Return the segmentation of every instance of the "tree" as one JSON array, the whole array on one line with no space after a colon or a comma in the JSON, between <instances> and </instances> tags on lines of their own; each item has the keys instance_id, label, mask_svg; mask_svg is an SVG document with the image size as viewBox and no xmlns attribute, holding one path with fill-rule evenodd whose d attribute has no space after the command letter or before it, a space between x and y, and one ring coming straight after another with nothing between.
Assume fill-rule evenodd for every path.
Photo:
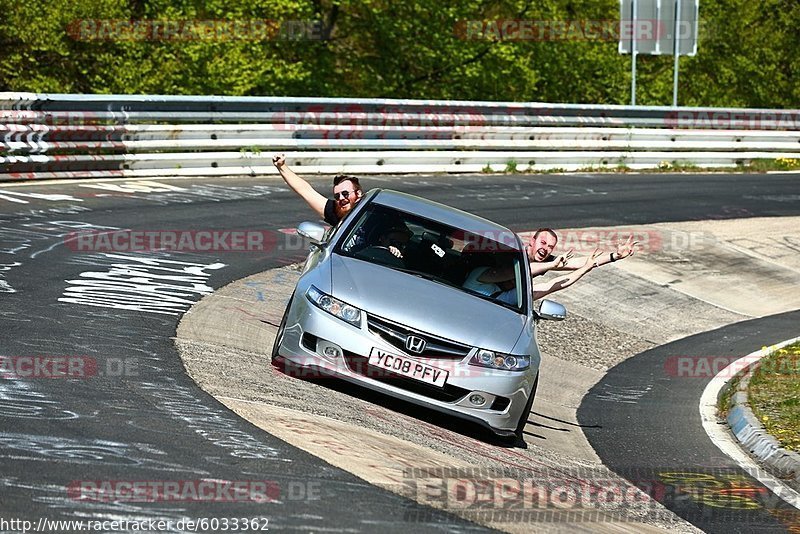
<instances>
[{"instance_id":1,"label":"tree","mask_svg":"<svg viewBox=\"0 0 800 534\"><path fill-rule=\"evenodd\" d=\"M212 0L202 3L186 0L77 0L63 4L52 1L38 4L0 0L3 18L0 22L0 90L44 92L332 96L623 104L629 102L630 58L617 53L617 40L614 32L586 33L587 21L609 28L619 17L617 0L473 0L396 2L387 0ZM800 18L800 4L774 0L703 0L700 14L702 29L698 56L681 59L681 103L687 105L777 107L796 107L800 93L796 80L800 64L800 37L793 27ZM637 102L647 105L671 104L672 56L639 56Z\"/></svg>"}]
</instances>

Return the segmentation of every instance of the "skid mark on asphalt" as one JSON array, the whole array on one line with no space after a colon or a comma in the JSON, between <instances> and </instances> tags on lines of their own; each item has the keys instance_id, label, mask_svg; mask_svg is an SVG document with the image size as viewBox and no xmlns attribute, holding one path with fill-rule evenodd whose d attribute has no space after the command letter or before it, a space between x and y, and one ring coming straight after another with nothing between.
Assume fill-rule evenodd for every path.
<instances>
[{"instance_id":1,"label":"skid mark on asphalt","mask_svg":"<svg viewBox=\"0 0 800 534\"><path fill-rule=\"evenodd\" d=\"M641 399L652 389L652 385L647 385L643 387L639 386L618 386L606 385L602 393L597 394L597 398L603 401L608 402L632 404L636 404Z\"/></svg>"}]
</instances>

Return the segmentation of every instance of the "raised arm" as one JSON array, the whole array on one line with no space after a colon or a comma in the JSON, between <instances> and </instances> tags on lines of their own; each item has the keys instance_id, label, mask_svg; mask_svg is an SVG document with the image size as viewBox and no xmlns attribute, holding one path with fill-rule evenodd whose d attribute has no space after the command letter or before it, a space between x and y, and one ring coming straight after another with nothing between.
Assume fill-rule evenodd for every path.
<instances>
[{"instance_id":1,"label":"raised arm","mask_svg":"<svg viewBox=\"0 0 800 534\"><path fill-rule=\"evenodd\" d=\"M617 246L617 250L611 253L603 254L597 259L596 264L597 267L613 262L624 259L634 254L638 242L633 240L633 235L630 235L626 242ZM573 257L560 267L553 267L554 270L576 270L581 268L584 264L584 257Z\"/></svg>"},{"instance_id":2,"label":"raised arm","mask_svg":"<svg viewBox=\"0 0 800 534\"><path fill-rule=\"evenodd\" d=\"M569 265L574 253L573 248L568 251L556 257L552 261L536 262L530 262L530 267L531 277L534 277L552 270L572 270L567 266Z\"/></svg>"},{"instance_id":3,"label":"raised arm","mask_svg":"<svg viewBox=\"0 0 800 534\"><path fill-rule=\"evenodd\" d=\"M535 277L552 269L558 269L560 265L562 268L572 256L574 250L570 249L567 253L561 255L555 258L551 261L543 262L530 262L531 277ZM514 279L515 274L513 267L499 268L501 269L494 268L486 270L478 279L479 282L488 283L496 283Z\"/></svg>"},{"instance_id":4,"label":"raised arm","mask_svg":"<svg viewBox=\"0 0 800 534\"><path fill-rule=\"evenodd\" d=\"M284 154L278 154L273 157L273 163L288 186L296 193L322 218L324 218L324 211L327 200L324 196L317 192L308 182L297 175L286 165Z\"/></svg>"},{"instance_id":5,"label":"raised arm","mask_svg":"<svg viewBox=\"0 0 800 534\"><path fill-rule=\"evenodd\" d=\"M545 282L539 283L533 285L533 300L537 300L552 293L568 287L573 284L594 268L598 266L597 260L603 253L596 249L591 256L586 257L584 264L579 268L569 274L557 277Z\"/></svg>"}]
</instances>

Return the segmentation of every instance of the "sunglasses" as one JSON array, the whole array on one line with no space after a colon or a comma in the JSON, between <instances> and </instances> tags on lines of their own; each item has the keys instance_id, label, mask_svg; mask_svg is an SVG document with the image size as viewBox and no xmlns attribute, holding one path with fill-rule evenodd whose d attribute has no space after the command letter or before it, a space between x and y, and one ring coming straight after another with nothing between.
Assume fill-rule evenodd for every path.
<instances>
[{"instance_id":1,"label":"sunglasses","mask_svg":"<svg viewBox=\"0 0 800 534\"><path fill-rule=\"evenodd\" d=\"M335 200L339 200L340 198L349 199L351 193L355 193L355 191L346 191L348 190L340 192L334 193L334 198Z\"/></svg>"}]
</instances>

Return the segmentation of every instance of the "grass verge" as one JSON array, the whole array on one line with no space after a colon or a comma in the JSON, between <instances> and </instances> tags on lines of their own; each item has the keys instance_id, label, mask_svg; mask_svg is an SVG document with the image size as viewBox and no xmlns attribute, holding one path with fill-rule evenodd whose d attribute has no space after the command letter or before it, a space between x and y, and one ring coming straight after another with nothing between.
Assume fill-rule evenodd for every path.
<instances>
[{"instance_id":1,"label":"grass verge","mask_svg":"<svg viewBox=\"0 0 800 534\"><path fill-rule=\"evenodd\" d=\"M789 450L800 452L800 343L795 343L774 352L763 359L750 382L748 392L748 398L751 408L758 419L769 433L778 440L783 447Z\"/></svg>"},{"instance_id":2,"label":"grass verge","mask_svg":"<svg viewBox=\"0 0 800 534\"><path fill-rule=\"evenodd\" d=\"M785 171L800 170L800 159L778 158L776 159L756 159L731 167L701 167L688 162L674 161L662 161L656 167L644 169L637 169L637 173L708 173L712 172L725 173L735 172L740 173L762 173L770 171ZM573 172L587 173L628 173L633 170L622 161L615 166L607 165L589 165L580 168ZM516 162L512 160L505 163L505 170L498 172L528 174L548 174L569 172L562 168L518 170ZM491 174L495 172L489 163L480 171L485 174ZM534 162L528 163L531 167Z\"/></svg>"},{"instance_id":3,"label":"grass verge","mask_svg":"<svg viewBox=\"0 0 800 534\"><path fill-rule=\"evenodd\" d=\"M742 167L749 171L753 172L782 171L796 170L800 169L800 159L782 158L775 159L756 159L751 161L749 165Z\"/></svg>"}]
</instances>

